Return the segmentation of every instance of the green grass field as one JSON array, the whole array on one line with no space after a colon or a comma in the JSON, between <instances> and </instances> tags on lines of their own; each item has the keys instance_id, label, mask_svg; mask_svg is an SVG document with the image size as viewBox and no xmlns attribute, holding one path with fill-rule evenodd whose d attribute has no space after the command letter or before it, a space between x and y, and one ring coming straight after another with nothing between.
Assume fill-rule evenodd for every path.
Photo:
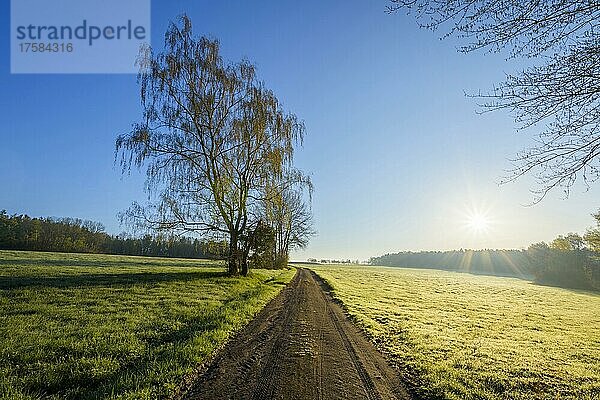
<instances>
[{"instance_id":1,"label":"green grass field","mask_svg":"<svg viewBox=\"0 0 600 400\"><path fill-rule=\"evenodd\" d=\"M226 277L222 264L212 261L93 255L0 251L0 399L93 399L97 398L146 399L165 397L172 393L183 376L189 373L234 332L249 321L293 276L294 270L276 271L254 270L249 277Z\"/></svg>"},{"instance_id":2,"label":"green grass field","mask_svg":"<svg viewBox=\"0 0 600 400\"><path fill-rule=\"evenodd\" d=\"M466 399L600 399L600 294L539 286L518 279L481 276L431 270L372 267L316 266L311 267L331 285L337 298L343 302L352 316L362 325L380 349L414 378L425 398Z\"/></svg>"}]
</instances>

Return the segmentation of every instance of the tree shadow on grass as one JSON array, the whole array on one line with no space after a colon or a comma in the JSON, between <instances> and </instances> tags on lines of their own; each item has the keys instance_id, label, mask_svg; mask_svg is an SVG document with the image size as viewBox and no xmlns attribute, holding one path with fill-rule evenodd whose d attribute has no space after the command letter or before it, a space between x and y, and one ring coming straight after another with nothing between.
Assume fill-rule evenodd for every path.
<instances>
[{"instance_id":1,"label":"tree shadow on grass","mask_svg":"<svg viewBox=\"0 0 600 400\"><path fill-rule=\"evenodd\" d=\"M568 290L570 292L578 294L591 295L600 296L600 289L584 285L586 284L572 284L559 282L535 280L529 283L535 286L550 287Z\"/></svg>"},{"instance_id":2,"label":"tree shadow on grass","mask_svg":"<svg viewBox=\"0 0 600 400\"><path fill-rule=\"evenodd\" d=\"M91 254L78 254L72 254L73 258L66 257L58 259L32 258L0 258L0 266L36 267L92 267L99 268L122 267L170 267L174 266L183 268L188 267L208 267L221 268L222 266L217 264L217 260L197 259L186 259L184 263L179 259L175 259L159 257L151 260L147 257L127 256L111 256ZM77 257L93 256L105 256L101 259L92 259L86 260ZM125 259L120 259L117 257L129 257Z\"/></svg>"},{"instance_id":3,"label":"tree shadow on grass","mask_svg":"<svg viewBox=\"0 0 600 400\"><path fill-rule=\"evenodd\" d=\"M104 287L127 286L142 284L154 284L168 282L182 282L207 279L223 278L228 276L227 272L214 269L216 271L172 272L160 272L152 273L148 272L132 273L96 274L85 274L54 276L28 276L4 277L0 282L0 290L23 289L34 287L67 288L82 287L92 287L97 286Z\"/></svg>"}]
</instances>

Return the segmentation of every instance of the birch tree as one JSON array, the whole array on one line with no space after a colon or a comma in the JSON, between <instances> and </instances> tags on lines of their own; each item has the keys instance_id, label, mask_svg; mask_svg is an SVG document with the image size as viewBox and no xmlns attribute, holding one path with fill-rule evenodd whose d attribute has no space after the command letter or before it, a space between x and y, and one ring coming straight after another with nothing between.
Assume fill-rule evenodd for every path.
<instances>
[{"instance_id":1,"label":"birch tree","mask_svg":"<svg viewBox=\"0 0 600 400\"><path fill-rule=\"evenodd\" d=\"M141 55L139 79L143 117L129 133L119 136L116 141L116 155L126 173L131 167L146 168L149 203L144 205L134 203L123 217L137 225L160 231L193 232L202 235L223 237L229 242L228 271L233 274L248 272L248 243L252 229L252 209L263 200L264 186L292 166L295 146L301 143L305 128L294 114L285 112L274 93L257 79L254 66L247 61L226 64L219 53L219 41L193 37L190 18L183 16L179 25L171 24L166 32L164 51L156 53L148 46Z\"/></svg>"}]
</instances>

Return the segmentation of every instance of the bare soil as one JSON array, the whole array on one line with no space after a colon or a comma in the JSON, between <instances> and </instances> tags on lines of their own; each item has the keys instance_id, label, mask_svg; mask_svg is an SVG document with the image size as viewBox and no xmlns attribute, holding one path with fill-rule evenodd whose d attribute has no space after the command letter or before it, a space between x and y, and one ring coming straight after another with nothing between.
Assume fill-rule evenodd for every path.
<instances>
[{"instance_id":1,"label":"bare soil","mask_svg":"<svg viewBox=\"0 0 600 400\"><path fill-rule=\"evenodd\" d=\"M240 332L217 354L212 363L201 370L185 387L181 398L187 399L403 399L411 398L396 369L390 366L359 329L348 319L343 310L331 297L321 279L308 269L299 269L294 278L286 288L260 312L254 320Z\"/></svg>"}]
</instances>

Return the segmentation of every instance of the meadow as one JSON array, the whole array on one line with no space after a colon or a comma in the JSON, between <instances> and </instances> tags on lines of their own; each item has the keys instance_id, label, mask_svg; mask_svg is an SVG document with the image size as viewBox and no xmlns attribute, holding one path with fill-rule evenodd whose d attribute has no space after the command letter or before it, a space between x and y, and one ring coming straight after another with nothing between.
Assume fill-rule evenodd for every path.
<instances>
[{"instance_id":1,"label":"meadow","mask_svg":"<svg viewBox=\"0 0 600 400\"><path fill-rule=\"evenodd\" d=\"M5 399L151 399L168 397L175 391L182 378L190 373L237 330L248 322L294 275L294 270L253 270L249 277L228 277L222 263L213 261L97 255L0 251L0 398Z\"/></svg>"},{"instance_id":2,"label":"meadow","mask_svg":"<svg viewBox=\"0 0 600 400\"><path fill-rule=\"evenodd\" d=\"M431 270L379 267L320 266L310 265L332 288L336 298L344 304L349 313L393 363L397 365L414 385L418 393L426 398L443 399L600 399L600 294L535 285L524 280Z\"/></svg>"}]
</instances>

